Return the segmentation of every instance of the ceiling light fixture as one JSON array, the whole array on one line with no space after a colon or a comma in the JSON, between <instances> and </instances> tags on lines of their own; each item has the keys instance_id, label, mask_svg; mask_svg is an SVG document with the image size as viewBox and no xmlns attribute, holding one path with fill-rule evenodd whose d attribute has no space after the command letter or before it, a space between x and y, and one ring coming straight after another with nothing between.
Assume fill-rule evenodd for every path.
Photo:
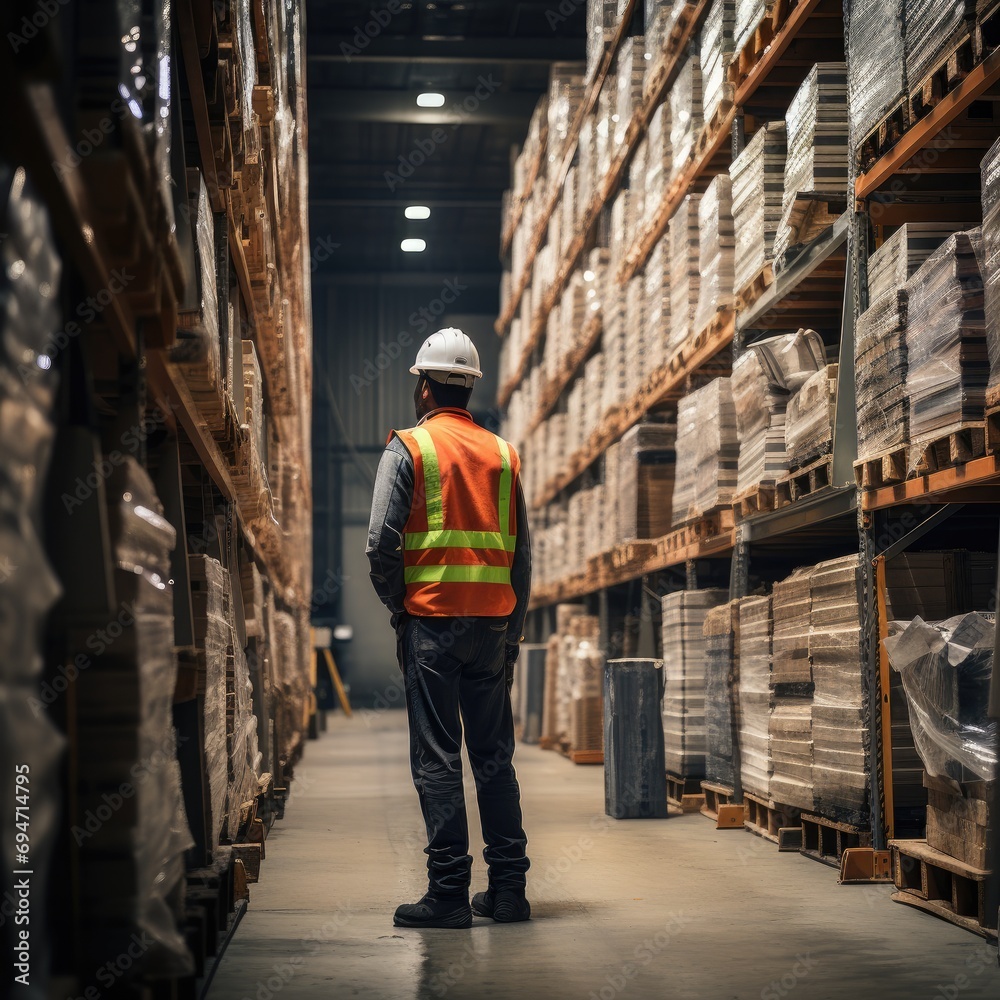
<instances>
[{"instance_id":1,"label":"ceiling light fixture","mask_svg":"<svg viewBox=\"0 0 1000 1000\"><path fill-rule=\"evenodd\" d=\"M415 238L409 238L403 240L400 245L402 252L415 253L423 252L426 248L426 243L423 239Z\"/></svg>"},{"instance_id":2,"label":"ceiling light fixture","mask_svg":"<svg viewBox=\"0 0 1000 1000\"><path fill-rule=\"evenodd\" d=\"M417 95L416 100L417 107L428 108L438 108L444 106L445 102L445 98L443 94L432 92L425 92Z\"/></svg>"},{"instance_id":3,"label":"ceiling light fixture","mask_svg":"<svg viewBox=\"0 0 1000 1000\"><path fill-rule=\"evenodd\" d=\"M404 211L405 218L412 220L424 220L429 218L431 214L430 207L416 205L406 207Z\"/></svg>"}]
</instances>

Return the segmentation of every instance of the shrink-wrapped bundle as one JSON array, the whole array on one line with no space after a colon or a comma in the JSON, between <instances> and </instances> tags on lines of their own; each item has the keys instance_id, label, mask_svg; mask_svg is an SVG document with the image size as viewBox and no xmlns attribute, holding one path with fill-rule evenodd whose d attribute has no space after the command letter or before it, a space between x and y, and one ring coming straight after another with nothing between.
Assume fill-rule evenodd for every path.
<instances>
[{"instance_id":1,"label":"shrink-wrapped bundle","mask_svg":"<svg viewBox=\"0 0 1000 1000\"><path fill-rule=\"evenodd\" d=\"M646 195L643 216L643 222L648 225L658 210L672 173L672 159L670 101L664 101L657 108L650 120L646 135L647 147L647 170L644 184Z\"/></svg>"},{"instance_id":2,"label":"shrink-wrapped bundle","mask_svg":"<svg viewBox=\"0 0 1000 1000\"><path fill-rule=\"evenodd\" d=\"M675 528L731 503L737 482L737 461L739 453L735 415L730 378L719 378L682 398L678 405L676 477L671 517Z\"/></svg>"},{"instance_id":3,"label":"shrink-wrapped bundle","mask_svg":"<svg viewBox=\"0 0 1000 1000\"><path fill-rule=\"evenodd\" d=\"M730 307L733 302L735 255L734 230L732 208L732 184L728 174L718 174L709 184L698 205L699 245L699 265L700 273L698 303L693 320L693 331L700 331L712 321L719 310Z\"/></svg>"},{"instance_id":4,"label":"shrink-wrapped bundle","mask_svg":"<svg viewBox=\"0 0 1000 1000\"><path fill-rule=\"evenodd\" d=\"M605 304L604 313L604 330L602 344L604 359L604 379L602 389L601 400L601 412L605 414L620 407L624 403L627 381L627 374L630 363L625 338L624 320L625 298L624 289L618 288L613 294L610 302Z\"/></svg>"},{"instance_id":5,"label":"shrink-wrapped bundle","mask_svg":"<svg viewBox=\"0 0 1000 1000\"><path fill-rule=\"evenodd\" d=\"M652 372L666 360L668 340L671 336L670 295L670 248L666 234L655 246L650 255L643 273L644 291L644 306L645 346L647 354L647 371Z\"/></svg>"},{"instance_id":6,"label":"shrink-wrapped bundle","mask_svg":"<svg viewBox=\"0 0 1000 1000\"><path fill-rule=\"evenodd\" d=\"M739 741L743 790L765 798L769 797L770 767L768 750L769 724L773 696L770 681L771 655L771 597L746 597L739 601L739 658L740 668L739 701L740 716Z\"/></svg>"},{"instance_id":7,"label":"shrink-wrapped bundle","mask_svg":"<svg viewBox=\"0 0 1000 1000\"><path fill-rule=\"evenodd\" d=\"M705 664L706 779L729 788L734 788L736 750L738 746L734 748L734 714L738 719L739 689L739 601L731 601L708 610L705 616L704 633L706 641Z\"/></svg>"},{"instance_id":8,"label":"shrink-wrapped bundle","mask_svg":"<svg viewBox=\"0 0 1000 1000\"><path fill-rule=\"evenodd\" d=\"M614 130L615 147L619 147L623 142L630 122L634 112L641 102L646 60L644 38L640 36L629 36L622 43L618 52L616 66L616 111L617 119Z\"/></svg>"},{"instance_id":9,"label":"shrink-wrapped bundle","mask_svg":"<svg viewBox=\"0 0 1000 1000\"><path fill-rule=\"evenodd\" d=\"M786 130L784 121L772 121L760 128L729 168L732 181L732 210L735 245L734 288L741 291L772 259L774 239L781 218L786 152Z\"/></svg>"},{"instance_id":10,"label":"shrink-wrapped bundle","mask_svg":"<svg viewBox=\"0 0 1000 1000\"><path fill-rule=\"evenodd\" d=\"M630 429L618 443L616 504L618 524L617 542L623 542L638 538L655 538L667 533L671 526L671 505L674 485L676 425L664 423L642 423Z\"/></svg>"},{"instance_id":11,"label":"shrink-wrapped bundle","mask_svg":"<svg viewBox=\"0 0 1000 1000\"><path fill-rule=\"evenodd\" d=\"M649 368L646 344L647 330L643 315L644 279L642 274L636 274L629 282L625 291L624 334L625 355L630 360L625 370L624 399L631 399L635 396Z\"/></svg>"},{"instance_id":12,"label":"shrink-wrapped bundle","mask_svg":"<svg viewBox=\"0 0 1000 1000\"><path fill-rule=\"evenodd\" d=\"M700 195L692 194L684 197L669 224L668 234L670 251L670 326L667 341L668 355L671 349L684 342L694 328L695 313L698 305L701 284L699 213ZM731 224L729 228L731 243Z\"/></svg>"},{"instance_id":13,"label":"shrink-wrapped bundle","mask_svg":"<svg viewBox=\"0 0 1000 1000\"><path fill-rule=\"evenodd\" d=\"M903 96L906 86L903 37L902 0L845 0L846 45L849 56L848 98L851 141L854 149L885 117Z\"/></svg>"},{"instance_id":14,"label":"shrink-wrapped bundle","mask_svg":"<svg viewBox=\"0 0 1000 1000\"><path fill-rule=\"evenodd\" d=\"M678 174L692 156L694 147L703 125L703 87L701 66L698 54L692 50L680 66L669 96L671 132L672 166L672 175Z\"/></svg>"},{"instance_id":15,"label":"shrink-wrapped bundle","mask_svg":"<svg viewBox=\"0 0 1000 1000\"><path fill-rule=\"evenodd\" d=\"M813 774L815 807L822 815L835 820L856 823L864 821L868 786L866 702L862 673L860 645L860 614L857 575L861 563L857 554L816 564L811 577L811 615L809 648L814 686L813 715Z\"/></svg>"},{"instance_id":16,"label":"shrink-wrapped bundle","mask_svg":"<svg viewBox=\"0 0 1000 1000\"><path fill-rule=\"evenodd\" d=\"M705 776L706 732L705 716L706 644L704 624L707 611L727 600L728 590L711 589L675 592L662 597L662 643L664 666L663 724L666 771L683 778L701 778Z\"/></svg>"},{"instance_id":17,"label":"shrink-wrapped bundle","mask_svg":"<svg viewBox=\"0 0 1000 1000\"><path fill-rule=\"evenodd\" d=\"M794 228L793 209L797 195L804 193L818 193L842 198L846 196L848 176L847 66L842 61L815 64L795 95L786 113L787 147L781 220L775 240L774 257L779 261L789 247L811 237L810 233L799 233Z\"/></svg>"},{"instance_id":18,"label":"shrink-wrapped bundle","mask_svg":"<svg viewBox=\"0 0 1000 1000\"><path fill-rule=\"evenodd\" d=\"M616 0L587 0L586 81L592 80L602 62L607 47L612 42L619 19Z\"/></svg>"},{"instance_id":19,"label":"shrink-wrapped bundle","mask_svg":"<svg viewBox=\"0 0 1000 1000\"><path fill-rule=\"evenodd\" d=\"M990 366L989 387L991 391L989 402L991 406L997 402L995 389L1000 383L1000 140L989 149L981 164L981 177L983 220L982 234L983 242L984 305L987 343Z\"/></svg>"},{"instance_id":20,"label":"shrink-wrapped bundle","mask_svg":"<svg viewBox=\"0 0 1000 1000\"><path fill-rule=\"evenodd\" d=\"M735 46L737 53L741 52L748 42L756 28L767 18L771 16L774 0L736 0L735 7Z\"/></svg>"},{"instance_id":21,"label":"shrink-wrapped bundle","mask_svg":"<svg viewBox=\"0 0 1000 1000\"><path fill-rule=\"evenodd\" d=\"M725 103L731 103L733 92L728 80L728 70L734 50L735 0L712 0L705 17L700 37L700 62L702 69L703 91L703 114L705 122L711 122L716 110Z\"/></svg>"},{"instance_id":22,"label":"shrink-wrapped bundle","mask_svg":"<svg viewBox=\"0 0 1000 1000\"><path fill-rule=\"evenodd\" d=\"M785 426L785 450L789 469L802 468L812 460L831 452L836 409L838 365L827 365L809 377L799 390L791 396L787 406Z\"/></svg>"},{"instance_id":23,"label":"shrink-wrapped bundle","mask_svg":"<svg viewBox=\"0 0 1000 1000\"><path fill-rule=\"evenodd\" d=\"M547 144L550 151L558 159L565 151L565 145L570 129L585 95L585 89L582 64L571 62L552 63L549 76L548 124Z\"/></svg>"},{"instance_id":24,"label":"shrink-wrapped bundle","mask_svg":"<svg viewBox=\"0 0 1000 1000\"><path fill-rule=\"evenodd\" d=\"M905 74L908 89L913 92L936 67L940 60L947 55L961 35L968 35L968 19L975 14L975 0L903 0L903 27Z\"/></svg>"},{"instance_id":25,"label":"shrink-wrapped bundle","mask_svg":"<svg viewBox=\"0 0 1000 1000\"><path fill-rule=\"evenodd\" d=\"M983 419L989 367L986 345L982 272L979 261L982 253L981 230L954 234L920 266L907 285L908 298L907 333L908 370L906 388L910 403L911 465L921 458L921 448L952 432Z\"/></svg>"},{"instance_id":26,"label":"shrink-wrapped bundle","mask_svg":"<svg viewBox=\"0 0 1000 1000\"><path fill-rule=\"evenodd\" d=\"M867 264L869 302L874 302L887 295L902 291L909 279L924 262L954 231L954 225L946 223L906 223L901 226L870 255Z\"/></svg>"},{"instance_id":27,"label":"shrink-wrapped bundle","mask_svg":"<svg viewBox=\"0 0 1000 1000\"><path fill-rule=\"evenodd\" d=\"M670 30L675 22L680 11L686 5L686 0L645 0L644 17L644 26L647 48L651 55L654 62L662 51L670 34Z\"/></svg>"}]
</instances>

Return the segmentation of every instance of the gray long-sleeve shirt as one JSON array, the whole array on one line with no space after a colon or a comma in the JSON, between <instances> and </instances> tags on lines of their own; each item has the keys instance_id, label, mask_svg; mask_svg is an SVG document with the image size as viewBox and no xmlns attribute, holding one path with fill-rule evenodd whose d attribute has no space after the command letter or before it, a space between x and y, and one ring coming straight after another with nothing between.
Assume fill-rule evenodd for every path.
<instances>
[{"instance_id":1,"label":"gray long-sleeve shirt","mask_svg":"<svg viewBox=\"0 0 1000 1000\"><path fill-rule=\"evenodd\" d=\"M414 488L414 468L412 459L406 447L397 437L392 436L379 462L373 497L366 551L370 562L372 583L379 598L392 615L403 613L405 592L403 550L403 531L411 510ZM519 481L517 487L517 538L510 580L516 597L516 605L509 618L508 635L515 640L521 636L530 592L530 542L525 503Z\"/></svg>"}]
</instances>

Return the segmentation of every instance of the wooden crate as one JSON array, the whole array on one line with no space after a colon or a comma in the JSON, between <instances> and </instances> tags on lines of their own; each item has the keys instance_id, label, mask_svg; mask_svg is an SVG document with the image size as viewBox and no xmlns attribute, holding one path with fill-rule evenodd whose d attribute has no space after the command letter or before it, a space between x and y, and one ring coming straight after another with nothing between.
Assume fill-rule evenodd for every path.
<instances>
[{"instance_id":1,"label":"wooden crate","mask_svg":"<svg viewBox=\"0 0 1000 1000\"><path fill-rule=\"evenodd\" d=\"M851 824L834 821L827 818L803 813L800 818L802 827L802 844L801 853L805 856L840 869L843 852L846 848L871 846L871 835L870 831Z\"/></svg>"}]
</instances>

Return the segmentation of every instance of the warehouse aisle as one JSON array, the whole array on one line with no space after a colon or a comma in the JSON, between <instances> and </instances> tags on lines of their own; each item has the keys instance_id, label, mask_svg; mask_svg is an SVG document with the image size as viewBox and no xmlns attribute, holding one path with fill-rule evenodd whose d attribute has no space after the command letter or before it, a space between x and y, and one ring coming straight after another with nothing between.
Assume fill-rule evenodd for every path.
<instances>
[{"instance_id":1,"label":"warehouse aisle","mask_svg":"<svg viewBox=\"0 0 1000 1000\"><path fill-rule=\"evenodd\" d=\"M526 924L502 926L477 917L471 932L400 930L391 924L397 902L419 898L424 888L422 827L408 771L405 719L401 712L361 712L351 721L337 715L321 741L310 743L292 789L285 818L271 830L261 883L252 887L251 906L218 971L210 1000L274 1000L276 996L402 1000L413 998L569 998L668 997L683 1000L767 1000L794 995L812 1000L832 998L994 998L1000 994L995 946L890 900L887 888L838 887L834 870L796 855L778 855L773 845L743 832L719 832L700 814L659 821L613 822L603 816L603 779L600 767L575 767L557 754L523 746L516 755L533 867L528 879L534 918ZM473 889L486 887L479 843Z\"/></svg>"}]
</instances>

